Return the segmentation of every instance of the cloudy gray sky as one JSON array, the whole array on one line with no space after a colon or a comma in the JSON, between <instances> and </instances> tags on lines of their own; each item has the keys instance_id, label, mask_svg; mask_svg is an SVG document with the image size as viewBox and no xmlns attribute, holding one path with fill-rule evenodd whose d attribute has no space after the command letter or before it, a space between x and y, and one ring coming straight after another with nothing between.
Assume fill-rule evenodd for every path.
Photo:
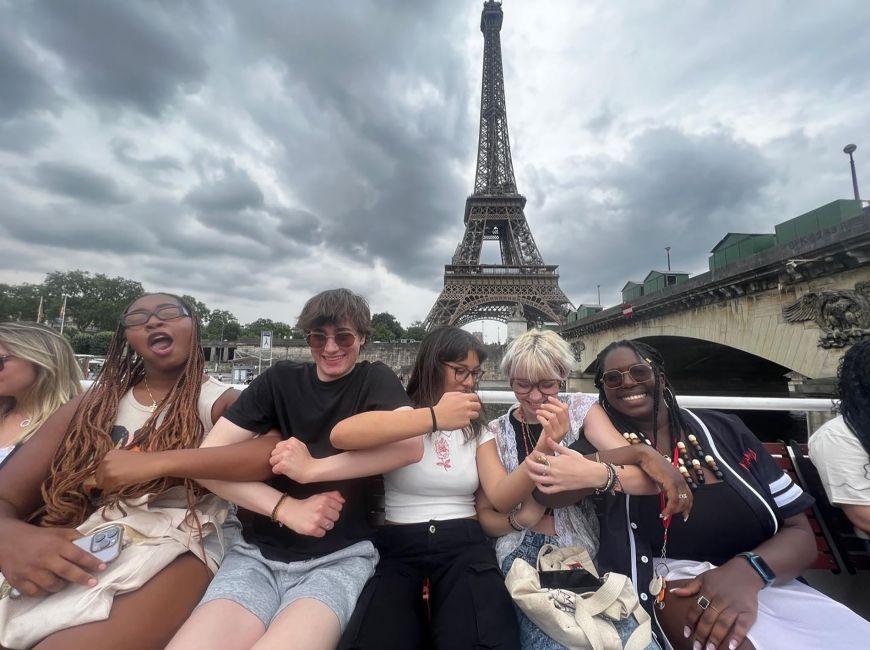
<instances>
[{"instance_id":1,"label":"cloudy gray sky","mask_svg":"<svg viewBox=\"0 0 870 650\"><path fill-rule=\"evenodd\" d=\"M391 311L405 324L425 317L443 283L443 270L461 237L464 201L474 182L482 45L479 0L225 1L0 0L0 282L40 282L48 271L81 269L140 280L148 288L190 293L214 308L230 309L245 323L261 316L292 322L308 295L341 284L367 295L375 311ZM574 303L596 302L596 284L606 305L616 304L623 283L664 264L668 244L675 269L702 272L710 249L728 231L772 232L773 224L852 193L844 144L856 142L859 179L870 193L870 5L862 0L719 2L506 0L502 39L509 125L518 189L528 197L526 215L546 263L560 265L562 287Z\"/></svg>"}]
</instances>

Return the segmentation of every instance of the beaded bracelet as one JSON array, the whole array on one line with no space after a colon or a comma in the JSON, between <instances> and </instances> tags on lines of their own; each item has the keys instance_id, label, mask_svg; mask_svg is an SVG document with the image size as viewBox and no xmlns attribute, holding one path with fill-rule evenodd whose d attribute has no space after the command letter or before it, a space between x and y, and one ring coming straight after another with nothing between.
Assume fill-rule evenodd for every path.
<instances>
[{"instance_id":1,"label":"beaded bracelet","mask_svg":"<svg viewBox=\"0 0 870 650\"><path fill-rule=\"evenodd\" d=\"M515 531L519 532L525 530L525 528L519 525L519 524L516 520L516 514L517 510L515 509L508 514L508 523Z\"/></svg>"},{"instance_id":2,"label":"beaded bracelet","mask_svg":"<svg viewBox=\"0 0 870 650\"><path fill-rule=\"evenodd\" d=\"M271 516L271 522L278 524L279 527L283 527L283 523L277 519L277 514L280 507L284 500L290 496L286 493L283 493L275 505L272 511Z\"/></svg>"},{"instance_id":3,"label":"beaded bracelet","mask_svg":"<svg viewBox=\"0 0 870 650\"><path fill-rule=\"evenodd\" d=\"M616 471L613 465L609 463L601 463L605 466L608 475L606 483L601 488L595 488L594 492L596 495L608 492L612 492L615 484L617 480Z\"/></svg>"}]
</instances>

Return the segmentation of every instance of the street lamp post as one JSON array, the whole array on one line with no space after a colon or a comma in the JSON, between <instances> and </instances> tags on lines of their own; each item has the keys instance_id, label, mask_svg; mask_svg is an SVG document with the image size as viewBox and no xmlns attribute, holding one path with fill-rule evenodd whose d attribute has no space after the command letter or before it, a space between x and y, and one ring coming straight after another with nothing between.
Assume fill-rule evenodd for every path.
<instances>
[{"instance_id":1,"label":"street lamp post","mask_svg":"<svg viewBox=\"0 0 870 650\"><path fill-rule=\"evenodd\" d=\"M860 196L858 187L855 163L853 158L853 154L858 147L854 144L849 144L844 147L843 151L848 155L850 160L851 174L853 187L854 197L855 200L860 200Z\"/></svg>"},{"instance_id":2,"label":"street lamp post","mask_svg":"<svg viewBox=\"0 0 870 650\"><path fill-rule=\"evenodd\" d=\"M223 338L224 330L226 322L224 318L221 325L221 331L220 335L219 340L218 352L216 356L215 363L214 372L218 372L218 366L220 361L223 361Z\"/></svg>"},{"instance_id":3,"label":"street lamp post","mask_svg":"<svg viewBox=\"0 0 870 650\"><path fill-rule=\"evenodd\" d=\"M597 287L598 305L601 306L600 283L595 286Z\"/></svg>"},{"instance_id":4,"label":"street lamp post","mask_svg":"<svg viewBox=\"0 0 870 650\"><path fill-rule=\"evenodd\" d=\"M671 270L671 266L670 255L671 246L666 246L665 248L667 256L667 268L669 272Z\"/></svg>"}]
</instances>

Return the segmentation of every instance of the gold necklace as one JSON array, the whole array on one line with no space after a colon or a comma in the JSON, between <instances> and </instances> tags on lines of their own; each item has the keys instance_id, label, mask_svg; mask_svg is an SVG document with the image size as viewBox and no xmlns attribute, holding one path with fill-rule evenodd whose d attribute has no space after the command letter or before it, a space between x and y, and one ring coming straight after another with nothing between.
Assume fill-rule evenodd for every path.
<instances>
[{"instance_id":1,"label":"gold necklace","mask_svg":"<svg viewBox=\"0 0 870 650\"><path fill-rule=\"evenodd\" d=\"M158 405L148 385L147 379L147 375L143 375L144 384L147 392L151 400L151 405L147 407L153 412L156 410Z\"/></svg>"},{"instance_id":2,"label":"gold necklace","mask_svg":"<svg viewBox=\"0 0 870 650\"><path fill-rule=\"evenodd\" d=\"M525 417L520 408L517 419L518 419L521 425L521 429L523 436L524 450L527 457L535 447L537 443L537 441L533 439L529 426L525 421Z\"/></svg>"}]
</instances>

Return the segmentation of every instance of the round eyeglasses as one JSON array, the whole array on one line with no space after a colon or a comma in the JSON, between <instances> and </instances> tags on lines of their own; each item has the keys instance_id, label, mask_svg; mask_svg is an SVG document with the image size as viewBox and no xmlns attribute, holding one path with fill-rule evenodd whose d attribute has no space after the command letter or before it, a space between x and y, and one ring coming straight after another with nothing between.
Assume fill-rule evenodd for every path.
<instances>
[{"instance_id":1,"label":"round eyeglasses","mask_svg":"<svg viewBox=\"0 0 870 650\"><path fill-rule=\"evenodd\" d=\"M485 373L485 371L479 368L473 369L473 370L461 365L455 365L445 362L442 364L453 370L455 380L460 383L466 381L469 376L472 377L474 383L476 384Z\"/></svg>"},{"instance_id":2,"label":"round eyeglasses","mask_svg":"<svg viewBox=\"0 0 870 650\"><path fill-rule=\"evenodd\" d=\"M152 315L163 321L167 321L190 316L185 306L175 303L160 304L153 310L138 309L127 312L122 317L122 323L125 328L135 327L145 325L150 319Z\"/></svg>"},{"instance_id":3,"label":"round eyeglasses","mask_svg":"<svg viewBox=\"0 0 870 650\"><path fill-rule=\"evenodd\" d=\"M536 388L543 395L551 396L558 394L562 384L562 379L547 379L536 382L532 382L527 379L514 378L510 380L510 385L515 394L520 395L525 395L530 393Z\"/></svg>"}]
</instances>

